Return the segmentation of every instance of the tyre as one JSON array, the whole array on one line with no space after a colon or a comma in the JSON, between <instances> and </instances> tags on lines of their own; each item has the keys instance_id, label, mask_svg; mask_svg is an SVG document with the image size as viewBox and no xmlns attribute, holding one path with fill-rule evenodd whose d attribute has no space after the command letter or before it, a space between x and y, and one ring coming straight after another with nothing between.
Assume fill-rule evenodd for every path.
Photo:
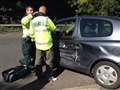
<instances>
[{"instance_id":1,"label":"tyre","mask_svg":"<svg viewBox=\"0 0 120 90\"><path fill-rule=\"evenodd\" d=\"M104 61L97 63L93 69L93 75L96 82L98 84L101 86L103 86L105 88L111 89L115 89L119 87L120 85L120 69L115 63Z\"/></svg>"}]
</instances>

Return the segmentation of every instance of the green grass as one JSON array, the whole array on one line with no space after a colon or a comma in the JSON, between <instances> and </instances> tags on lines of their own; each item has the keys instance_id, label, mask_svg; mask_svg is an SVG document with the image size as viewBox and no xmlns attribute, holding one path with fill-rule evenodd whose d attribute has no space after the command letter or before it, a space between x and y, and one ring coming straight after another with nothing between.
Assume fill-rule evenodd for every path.
<instances>
[{"instance_id":1,"label":"green grass","mask_svg":"<svg viewBox=\"0 0 120 90\"><path fill-rule=\"evenodd\" d=\"M21 32L22 30L22 28L18 27L0 27L0 33L5 32Z\"/></svg>"}]
</instances>

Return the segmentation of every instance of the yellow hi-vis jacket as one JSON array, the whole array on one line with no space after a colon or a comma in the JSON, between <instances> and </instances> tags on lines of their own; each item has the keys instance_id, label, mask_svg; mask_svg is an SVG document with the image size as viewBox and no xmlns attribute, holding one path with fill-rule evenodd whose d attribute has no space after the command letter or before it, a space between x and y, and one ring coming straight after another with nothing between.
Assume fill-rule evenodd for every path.
<instances>
[{"instance_id":1,"label":"yellow hi-vis jacket","mask_svg":"<svg viewBox=\"0 0 120 90\"><path fill-rule=\"evenodd\" d=\"M32 15L28 15L24 17L21 19L21 22L23 30L23 36L21 37L25 37L29 36L29 28L30 22L32 18Z\"/></svg>"},{"instance_id":2,"label":"yellow hi-vis jacket","mask_svg":"<svg viewBox=\"0 0 120 90\"><path fill-rule=\"evenodd\" d=\"M34 38L35 39L36 47L37 49L42 50L46 50L50 49L53 45L51 33L53 31L54 32L56 28L56 27L50 18L45 16L38 16L36 17L31 21L30 26L30 33L33 39Z\"/></svg>"}]
</instances>

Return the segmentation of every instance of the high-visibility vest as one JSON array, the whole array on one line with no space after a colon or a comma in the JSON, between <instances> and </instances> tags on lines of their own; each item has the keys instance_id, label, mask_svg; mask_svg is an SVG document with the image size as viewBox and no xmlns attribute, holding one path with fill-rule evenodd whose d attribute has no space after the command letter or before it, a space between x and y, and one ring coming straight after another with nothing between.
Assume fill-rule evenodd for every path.
<instances>
[{"instance_id":1,"label":"high-visibility vest","mask_svg":"<svg viewBox=\"0 0 120 90\"><path fill-rule=\"evenodd\" d=\"M22 27L23 29L23 36L21 37L25 37L29 36L29 28L30 22L32 18L32 15L26 15L28 16L24 16L21 20Z\"/></svg>"},{"instance_id":2,"label":"high-visibility vest","mask_svg":"<svg viewBox=\"0 0 120 90\"><path fill-rule=\"evenodd\" d=\"M56 27L50 18L49 18L45 16L39 16L35 17L31 22L30 25L30 29L32 37L35 38L36 48L40 50L46 50L50 49L53 45L51 33L51 31L55 31Z\"/></svg>"}]
</instances>

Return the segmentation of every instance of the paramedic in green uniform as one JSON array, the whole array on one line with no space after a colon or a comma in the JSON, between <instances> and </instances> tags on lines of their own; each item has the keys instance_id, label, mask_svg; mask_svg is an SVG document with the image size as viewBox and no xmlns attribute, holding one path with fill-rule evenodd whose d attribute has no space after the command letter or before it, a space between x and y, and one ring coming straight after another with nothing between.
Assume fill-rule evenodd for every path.
<instances>
[{"instance_id":1,"label":"paramedic in green uniform","mask_svg":"<svg viewBox=\"0 0 120 90\"><path fill-rule=\"evenodd\" d=\"M24 58L20 60L20 62L21 64L26 66L30 65L34 65L35 53L35 44L33 39L31 40L29 32L30 30L29 29L31 18L32 20L33 8L31 6L27 6L26 9L26 14L21 20L22 28L23 28L22 43L22 51Z\"/></svg>"},{"instance_id":2,"label":"paramedic in green uniform","mask_svg":"<svg viewBox=\"0 0 120 90\"><path fill-rule=\"evenodd\" d=\"M34 17L33 18L30 24L30 29L32 38L35 39L36 49L36 57L35 61L36 69L36 74L38 77L38 79L41 75L42 69L41 61L42 62L41 58L43 54L44 53L46 57L46 61L45 59L47 66L47 70L49 73L48 72L49 78L50 80L54 80L56 79L52 76L53 72L53 48L52 49L53 45L53 41L51 33L54 32L55 32L56 28L56 27L50 18L46 16L47 8L45 6L41 6L39 9L39 12L35 14L37 15Z\"/></svg>"}]
</instances>

